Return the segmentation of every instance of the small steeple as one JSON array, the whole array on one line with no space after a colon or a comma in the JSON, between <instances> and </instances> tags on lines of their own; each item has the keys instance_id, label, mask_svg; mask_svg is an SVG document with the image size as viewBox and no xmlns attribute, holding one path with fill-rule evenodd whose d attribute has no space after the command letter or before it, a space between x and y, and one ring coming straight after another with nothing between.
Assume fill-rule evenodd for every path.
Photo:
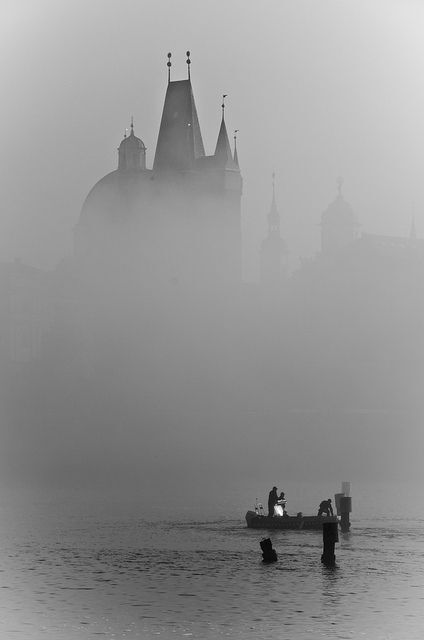
<instances>
[{"instance_id":1,"label":"small steeple","mask_svg":"<svg viewBox=\"0 0 424 640\"><path fill-rule=\"evenodd\" d=\"M237 149L237 134L239 131L238 129L234 131L234 152L233 156L234 162L236 165L239 170L239 165Z\"/></svg>"},{"instance_id":2,"label":"small steeple","mask_svg":"<svg viewBox=\"0 0 424 640\"><path fill-rule=\"evenodd\" d=\"M234 164L233 156L230 145L227 131L225 121L225 99L227 96L227 94L223 94L221 107L222 111L222 116L220 128L217 141L214 155L219 161L219 162L225 166L229 163L232 165Z\"/></svg>"},{"instance_id":3,"label":"small steeple","mask_svg":"<svg viewBox=\"0 0 424 640\"><path fill-rule=\"evenodd\" d=\"M272 178L272 195L271 206L267 217L268 225L268 234L262 244L261 251L261 280L262 284L267 286L280 284L287 276L288 268L288 257L286 243L281 237L280 232L280 218L276 202L275 189L275 174L273 171Z\"/></svg>"}]
</instances>

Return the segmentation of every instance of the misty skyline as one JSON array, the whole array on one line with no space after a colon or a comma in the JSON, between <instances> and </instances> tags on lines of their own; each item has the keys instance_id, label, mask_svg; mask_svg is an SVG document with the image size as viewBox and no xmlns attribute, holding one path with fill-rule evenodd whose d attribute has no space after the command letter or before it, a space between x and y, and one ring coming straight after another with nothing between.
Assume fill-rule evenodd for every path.
<instances>
[{"instance_id":1,"label":"misty skyline","mask_svg":"<svg viewBox=\"0 0 424 640\"><path fill-rule=\"evenodd\" d=\"M186 78L185 50L191 50L192 81L207 154L213 151L220 118L221 94L228 93L226 117L229 136L237 128L240 165L244 181L242 208L245 279L258 279L260 244L266 234L266 220L271 198L271 174L275 170L277 199L281 217L281 231L289 246L291 265L318 252L320 214L336 196L336 176L344 176L344 194L359 219L362 231L407 237L413 215L419 237L423 226L424 196L421 185L424 93L419 81L424 11L419 2L270 2L260 9L250 2L203 2L201 8L194 2L171 3L97 2L7 2L3 3L2 66L7 95L2 107L3 207L0 250L4 261L18 257L36 266L52 267L71 251L72 232L87 191L96 180L116 167L118 145L133 114L136 130L147 146L147 166L152 166L167 75L166 52L173 51L172 79Z\"/></svg>"}]
</instances>

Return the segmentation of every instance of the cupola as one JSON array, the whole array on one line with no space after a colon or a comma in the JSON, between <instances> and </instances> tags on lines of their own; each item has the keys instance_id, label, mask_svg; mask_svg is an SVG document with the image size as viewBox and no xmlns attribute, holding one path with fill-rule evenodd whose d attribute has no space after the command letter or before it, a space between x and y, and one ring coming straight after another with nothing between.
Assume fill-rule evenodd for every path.
<instances>
[{"instance_id":1,"label":"cupola","mask_svg":"<svg viewBox=\"0 0 424 640\"><path fill-rule=\"evenodd\" d=\"M139 170L146 170L146 148L142 140L135 136L133 120L131 120L130 136L125 135L118 149L118 171Z\"/></svg>"}]
</instances>

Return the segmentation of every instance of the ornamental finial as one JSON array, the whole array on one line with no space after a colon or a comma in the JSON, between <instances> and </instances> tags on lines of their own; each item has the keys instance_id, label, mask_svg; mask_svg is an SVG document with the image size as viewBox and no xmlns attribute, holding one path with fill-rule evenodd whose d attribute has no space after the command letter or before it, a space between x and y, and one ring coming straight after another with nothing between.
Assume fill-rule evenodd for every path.
<instances>
[{"instance_id":1,"label":"ornamental finial","mask_svg":"<svg viewBox=\"0 0 424 640\"><path fill-rule=\"evenodd\" d=\"M168 84L170 81L170 73L172 64L171 62L171 58L172 54L170 52L167 54L168 60L167 64L168 70Z\"/></svg>"}]
</instances>

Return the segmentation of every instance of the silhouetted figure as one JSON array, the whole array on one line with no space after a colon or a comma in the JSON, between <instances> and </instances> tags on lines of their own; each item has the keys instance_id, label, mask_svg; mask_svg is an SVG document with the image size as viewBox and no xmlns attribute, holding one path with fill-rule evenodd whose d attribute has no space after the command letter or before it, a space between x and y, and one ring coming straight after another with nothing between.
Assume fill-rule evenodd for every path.
<instances>
[{"instance_id":1,"label":"silhouetted figure","mask_svg":"<svg viewBox=\"0 0 424 640\"><path fill-rule=\"evenodd\" d=\"M319 506L318 514L316 515L320 516L324 515L324 514L328 516L333 516L333 510L331 502L331 498L326 500L322 501Z\"/></svg>"},{"instance_id":2,"label":"silhouetted figure","mask_svg":"<svg viewBox=\"0 0 424 640\"><path fill-rule=\"evenodd\" d=\"M270 538L265 539L261 540L260 545L262 550L263 562L268 563L277 561L277 556L276 552L273 548Z\"/></svg>"},{"instance_id":3,"label":"silhouetted figure","mask_svg":"<svg viewBox=\"0 0 424 640\"><path fill-rule=\"evenodd\" d=\"M268 503L268 516L271 517L274 515L274 506L278 503L277 487L274 486L270 492L269 494Z\"/></svg>"},{"instance_id":4,"label":"silhouetted figure","mask_svg":"<svg viewBox=\"0 0 424 640\"><path fill-rule=\"evenodd\" d=\"M282 491L281 490L277 503L282 506L284 513L286 509L286 504L285 493Z\"/></svg>"},{"instance_id":5,"label":"silhouetted figure","mask_svg":"<svg viewBox=\"0 0 424 640\"><path fill-rule=\"evenodd\" d=\"M274 515L277 516L281 516L279 517L286 515L285 507L286 505L285 495L284 492L281 492L276 504L274 506Z\"/></svg>"}]
</instances>

